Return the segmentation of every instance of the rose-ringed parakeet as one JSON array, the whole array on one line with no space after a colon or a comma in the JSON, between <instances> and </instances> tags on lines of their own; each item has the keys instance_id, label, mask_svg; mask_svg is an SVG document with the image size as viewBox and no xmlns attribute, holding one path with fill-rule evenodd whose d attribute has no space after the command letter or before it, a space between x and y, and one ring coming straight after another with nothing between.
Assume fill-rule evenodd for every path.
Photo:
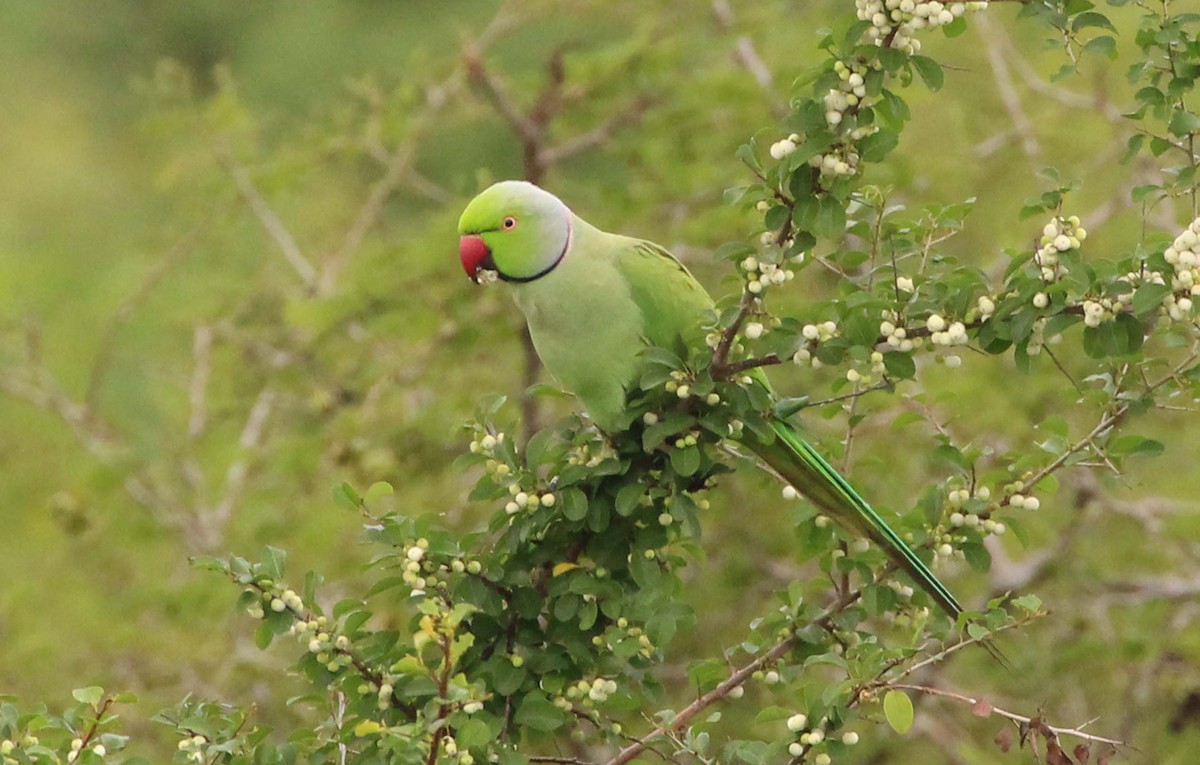
<instances>
[{"instance_id":1,"label":"rose-ringed parakeet","mask_svg":"<svg viewBox=\"0 0 1200 765\"><path fill-rule=\"evenodd\" d=\"M526 318L533 343L546 369L567 389L576 395L599 428L612 433L627 427L626 391L635 381L641 351L649 345L672 349L705 347L704 316L714 307L711 298L685 267L664 249L648 241L603 232L575 215L560 199L535 185L519 181L501 181L471 200L459 222L461 264L472 281L495 278L509 283ZM961 605L937 577L834 468L783 419L772 418L773 439L767 440L746 429L739 440L818 507L850 530L875 542L953 619L962 612ZM767 385L766 377L756 370L757 384Z\"/></svg>"}]
</instances>

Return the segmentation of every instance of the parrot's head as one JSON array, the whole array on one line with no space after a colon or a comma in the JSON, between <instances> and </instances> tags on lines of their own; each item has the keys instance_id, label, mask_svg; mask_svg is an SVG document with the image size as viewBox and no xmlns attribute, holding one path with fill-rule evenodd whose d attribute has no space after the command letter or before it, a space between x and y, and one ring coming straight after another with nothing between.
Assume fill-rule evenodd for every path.
<instances>
[{"instance_id":1,"label":"parrot's head","mask_svg":"<svg viewBox=\"0 0 1200 765\"><path fill-rule=\"evenodd\" d=\"M461 264L468 276L477 283L494 278L517 283L532 281L545 275L554 269L566 254L572 239L572 214L563 202L553 195L532 184L521 181L503 181L493 185L474 198L465 209L459 222Z\"/></svg>"}]
</instances>

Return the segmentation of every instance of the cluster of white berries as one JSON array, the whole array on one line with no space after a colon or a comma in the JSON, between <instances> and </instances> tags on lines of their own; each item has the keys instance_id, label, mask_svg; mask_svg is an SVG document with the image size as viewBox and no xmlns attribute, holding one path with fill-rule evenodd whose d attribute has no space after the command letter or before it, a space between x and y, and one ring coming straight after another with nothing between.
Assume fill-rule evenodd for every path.
<instances>
[{"instance_id":1,"label":"cluster of white berries","mask_svg":"<svg viewBox=\"0 0 1200 765\"><path fill-rule=\"evenodd\" d=\"M84 740L78 737L71 740L70 750L66 758L67 763L74 763L78 758L84 746ZM91 747L91 751L99 757L104 757L107 753L106 747L100 743L96 743ZM11 745L12 742L7 742Z\"/></svg>"},{"instance_id":2,"label":"cluster of white berries","mask_svg":"<svg viewBox=\"0 0 1200 765\"><path fill-rule=\"evenodd\" d=\"M870 364L869 371L865 372L855 368L848 369L845 376L850 383L866 385L870 385L882 378L886 371L886 366L884 362L884 356L882 352L875 351L870 354Z\"/></svg>"},{"instance_id":3,"label":"cluster of white berries","mask_svg":"<svg viewBox=\"0 0 1200 765\"><path fill-rule=\"evenodd\" d=\"M304 604L302 598L293 590L282 586L270 579L263 579L258 582L261 591L248 590L259 594L259 599L250 603L246 609L248 616L259 620L265 616L265 607L276 613L281 613L288 610L298 614L304 610Z\"/></svg>"},{"instance_id":4,"label":"cluster of white berries","mask_svg":"<svg viewBox=\"0 0 1200 765\"><path fill-rule=\"evenodd\" d=\"M631 624L626 617L619 617L614 625L609 627L604 635L596 635L591 639L594 646L611 650L614 644L632 638L636 638L639 645L639 653L643 656L649 658L654 655L656 648L653 642L641 627ZM651 549L644 552L645 557L649 559L654 558L657 554ZM707 509L708 505L707 500L700 500L696 503L703 509ZM567 692L568 698L578 698L579 692L572 696L570 687ZM605 573L605 569L597 569L598 576ZM588 692L584 687L583 692Z\"/></svg>"},{"instance_id":5,"label":"cluster of white berries","mask_svg":"<svg viewBox=\"0 0 1200 765\"><path fill-rule=\"evenodd\" d=\"M1047 321L1046 317L1035 320L1031 328L1031 333L1027 343L1027 354L1031 356L1035 356L1040 354L1045 344L1046 340L1044 335L1044 331ZM1061 339L1061 336L1055 336L1055 340Z\"/></svg>"},{"instance_id":6,"label":"cluster of white berries","mask_svg":"<svg viewBox=\"0 0 1200 765\"><path fill-rule=\"evenodd\" d=\"M769 286L782 284L793 279L795 275L793 270L773 263L761 261L752 255L741 261L740 266L746 278L746 290L752 294L759 295ZM791 259L795 262L801 262L804 256L801 254ZM771 239L770 243L774 243L774 234L770 232L765 232Z\"/></svg>"},{"instance_id":7,"label":"cluster of white berries","mask_svg":"<svg viewBox=\"0 0 1200 765\"><path fill-rule=\"evenodd\" d=\"M585 698L595 703L603 703L619 688L616 681L610 678L596 677L592 679L582 679L566 689L565 696L558 696L553 702L562 709L569 710L573 707L572 700Z\"/></svg>"},{"instance_id":8,"label":"cluster of white berries","mask_svg":"<svg viewBox=\"0 0 1200 765\"><path fill-rule=\"evenodd\" d=\"M930 332L930 340L934 345L952 346L965 345L968 341L965 324L960 321L949 322L939 314L933 313L925 321L926 327Z\"/></svg>"},{"instance_id":9,"label":"cluster of white berries","mask_svg":"<svg viewBox=\"0 0 1200 765\"><path fill-rule=\"evenodd\" d=\"M786 726L791 733L799 734L797 740L789 745L789 752L794 758L803 755L807 748L819 745L827 740L828 718L822 718L816 725L809 729L807 715L798 712L787 719ZM860 738L858 733L849 730L841 736L841 743L846 746L853 746L857 744ZM828 765L832 762L832 758L826 753L818 753L813 762Z\"/></svg>"},{"instance_id":10,"label":"cluster of white berries","mask_svg":"<svg viewBox=\"0 0 1200 765\"><path fill-rule=\"evenodd\" d=\"M891 36L891 46L914 54L920 50L920 42L913 37L916 31L928 28L935 28L947 25L967 12L981 10L987 7L987 2L952 2L944 3L937 0L856 0L858 19L870 22L872 26L867 30L867 36L879 46Z\"/></svg>"},{"instance_id":11,"label":"cluster of white berries","mask_svg":"<svg viewBox=\"0 0 1200 765\"><path fill-rule=\"evenodd\" d=\"M795 152L797 146L801 139L799 135L794 133L772 144L769 149L769 153L772 158L778 161L783 159Z\"/></svg>"},{"instance_id":12,"label":"cluster of white berries","mask_svg":"<svg viewBox=\"0 0 1200 765\"><path fill-rule=\"evenodd\" d=\"M295 622L289 627L289 634L294 635L302 643L306 644L308 650L329 672L336 672L352 664L353 660L349 653L351 644L348 636L332 634L330 621L324 615L306 620L301 619Z\"/></svg>"},{"instance_id":13,"label":"cluster of white berries","mask_svg":"<svg viewBox=\"0 0 1200 765\"><path fill-rule=\"evenodd\" d=\"M187 759L193 762L200 763L205 762L207 755L206 750L209 740L203 735L198 734L186 737L180 740L177 745L178 750L187 754Z\"/></svg>"},{"instance_id":14,"label":"cluster of white berries","mask_svg":"<svg viewBox=\"0 0 1200 765\"><path fill-rule=\"evenodd\" d=\"M39 738L30 734L26 734L19 743L9 739L0 740L0 756L4 765L18 765L19 761L14 755L18 748L28 749L38 746L40 742Z\"/></svg>"},{"instance_id":15,"label":"cluster of white berries","mask_svg":"<svg viewBox=\"0 0 1200 765\"><path fill-rule=\"evenodd\" d=\"M1125 306L1121 300L1115 300L1105 297L1093 298L1083 300L1084 321L1085 325L1091 327L1098 327L1102 322L1115 319Z\"/></svg>"},{"instance_id":16,"label":"cluster of white berries","mask_svg":"<svg viewBox=\"0 0 1200 765\"><path fill-rule=\"evenodd\" d=\"M509 493L512 498L505 504L505 510L508 515L514 515L525 509L533 510L539 507L551 508L556 504L556 497L554 493L549 491L542 493L524 491L518 483L513 483L508 488Z\"/></svg>"},{"instance_id":17,"label":"cluster of white berries","mask_svg":"<svg viewBox=\"0 0 1200 765\"><path fill-rule=\"evenodd\" d=\"M495 434L488 433L481 433L469 444L470 453L481 454L489 457L485 464L485 469L487 473L496 477L502 477L511 473L511 469L507 463L495 459L495 449L505 441L505 435L502 431Z\"/></svg>"},{"instance_id":18,"label":"cluster of white berries","mask_svg":"<svg viewBox=\"0 0 1200 765\"><path fill-rule=\"evenodd\" d=\"M1004 523L988 518L981 518L974 509L968 507L968 503L973 499L981 500L986 503L991 499L991 489L986 486L978 486L973 493L965 488L955 488L948 493L948 503L952 511L949 517L949 523L954 528L981 528L986 534L1002 535L1008 530ZM940 557L949 557L957 553L961 555L961 551L955 551L951 544L952 540L948 535L944 535L936 551Z\"/></svg>"},{"instance_id":19,"label":"cluster of white berries","mask_svg":"<svg viewBox=\"0 0 1200 765\"><path fill-rule=\"evenodd\" d=\"M822 342L826 342L837 336L839 331L837 323L833 321L826 321L821 323L805 324L801 330L801 334L806 343L806 345L797 350L793 357L793 361L799 365L809 364L814 368L822 367L822 362L813 354L810 348Z\"/></svg>"},{"instance_id":20,"label":"cluster of white berries","mask_svg":"<svg viewBox=\"0 0 1200 765\"><path fill-rule=\"evenodd\" d=\"M586 442L578 445L567 456L567 465L583 465L590 468L595 467L605 460L615 455L614 451L605 439L590 444ZM597 446L596 451L593 453L593 446Z\"/></svg>"},{"instance_id":21,"label":"cluster of white berries","mask_svg":"<svg viewBox=\"0 0 1200 765\"><path fill-rule=\"evenodd\" d=\"M912 351L916 346L916 341L908 337L907 329L900 324L899 316L894 310L884 309L881 313L881 322L879 326L879 331L889 346L903 352Z\"/></svg>"},{"instance_id":22,"label":"cluster of white berries","mask_svg":"<svg viewBox=\"0 0 1200 765\"><path fill-rule=\"evenodd\" d=\"M1190 318L1193 305L1192 297L1200 295L1200 218L1197 218L1175 238L1171 246L1164 251L1164 258L1172 270L1170 282L1172 292L1163 298L1163 311L1174 321L1183 321Z\"/></svg>"},{"instance_id":23,"label":"cluster of white berries","mask_svg":"<svg viewBox=\"0 0 1200 765\"><path fill-rule=\"evenodd\" d=\"M1057 216L1045 225L1038 249L1034 259L1044 282L1051 283L1059 280L1069 272L1059 259L1059 254L1078 249L1088 233L1080 224L1080 219L1076 216L1065 217Z\"/></svg>"},{"instance_id":24,"label":"cluster of white berries","mask_svg":"<svg viewBox=\"0 0 1200 765\"><path fill-rule=\"evenodd\" d=\"M431 585L427 578L422 575L423 569L432 569L432 563L425 561L426 552L429 546L428 540L421 538L405 549L405 559L402 579L411 589L413 595L424 595L426 587Z\"/></svg>"},{"instance_id":25,"label":"cluster of white berries","mask_svg":"<svg viewBox=\"0 0 1200 765\"><path fill-rule=\"evenodd\" d=\"M887 584L892 590L904 600L911 600L915 592L913 587L893 579L888 581Z\"/></svg>"},{"instance_id":26,"label":"cluster of white berries","mask_svg":"<svg viewBox=\"0 0 1200 765\"><path fill-rule=\"evenodd\" d=\"M458 765L474 765L475 760L471 754L467 751L460 751L456 740L452 735L446 734L441 741L441 745L444 752L451 757L457 757ZM478 702L471 702L463 707L464 711L470 706L478 704L481 709L483 705Z\"/></svg>"}]
</instances>

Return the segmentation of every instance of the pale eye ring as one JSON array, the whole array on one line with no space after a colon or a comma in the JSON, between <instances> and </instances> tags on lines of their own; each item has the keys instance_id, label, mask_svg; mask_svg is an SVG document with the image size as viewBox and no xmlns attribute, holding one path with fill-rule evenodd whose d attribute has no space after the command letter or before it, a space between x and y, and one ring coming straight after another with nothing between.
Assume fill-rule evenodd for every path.
<instances>
[{"instance_id":1,"label":"pale eye ring","mask_svg":"<svg viewBox=\"0 0 1200 765\"><path fill-rule=\"evenodd\" d=\"M502 226L504 230L511 230L516 228L518 221L516 217L511 215L507 216L503 219Z\"/></svg>"}]
</instances>

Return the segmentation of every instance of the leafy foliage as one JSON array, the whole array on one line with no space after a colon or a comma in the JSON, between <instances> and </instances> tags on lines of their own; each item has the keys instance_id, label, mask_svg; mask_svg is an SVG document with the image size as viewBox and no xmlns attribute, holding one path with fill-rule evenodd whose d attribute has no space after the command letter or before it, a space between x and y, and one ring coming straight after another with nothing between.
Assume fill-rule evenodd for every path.
<instances>
[{"instance_id":1,"label":"leafy foliage","mask_svg":"<svg viewBox=\"0 0 1200 765\"><path fill-rule=\"evenodd\" d=\"M851 755L867 722L883 721L903 735L919 723L912 675L1045 615L1039 596L998 594L956 626L934 616L877 552L844 536L812 508L793 504L774 533L817 567L767 584L772 600L717 657L710 644L686 664L687 693L680 693L677 645L720 616L687 592L699 560L712 553L712 489L738 463L736 440L745 429L766 435L766 414L845 421L844 440L825 445L847 459L856 434L886 393L911 405L891 423L894 433L921 422L932 481L912 502L893 498L897 529L940 568L964 561L978 577L988 573L1008 531L1026 545L1040 533L1034 512L1054 498L1067 467L1124 470L1131 461L1163 452L1163 442L1129 430L1196 396L1197 348L1191 289L1200 281L1200 223L1143 235L1127 246L1089 236L1076 200L1086 190L1049 169L1042 191L1024 200L1003 268L988 270L951 243L967 233L976 199L909 209L910 190L889 184L886 172L923 108L921 89L949 92L951 70L921 51L920 29L859 2L859 16L819 35L824 59L796 80L778 138L766 148L761 134L735 152L752 179L730 193L722 224L755 219L753 234L716 250L738 276L708 327L711 352L686 359L651 348L632 396L628 431L603 435L578 415L521 436L499 397L485 403L469 425L470 448L453 469L477 477L469 498L489 511L485 523L432 517L446 491L419 496L375 479L397 469L388 441L340 408L349 400L376 406L382 389L396 383L390 359L347 345L346 339L396 331L400 321L377 314L389 288L351 258L394 188L380 180L341 243L319 264L286 228L265 198L296 195L295 168L313 148L258 166L264 127L251 116L230 73L218 69L211 98L197 100L185 71L165 63L143 87L163 101L156 128L205 138L204 149L180 149L164 180L193 189L195 207L250 208L300 287L232 308L234 345L250 400L238 442L245 453L263 448L263 419L283 405L297 435L289 479L307 473L299 454L321 450L347 480L334 487L333 502L363 516L366 540L376 551L364 583L327 587L318 573L290 581L284 551L268 546L258 560L200 555L193 562L230 578L263 650L283 636L297 641L300 723L281 733L235 706L188 699L155 718L179 740L179 762L573 762L654 756L702 761L827 763ZM1196 219L1196 119L1188 101L1200 56L1189 16L1162 4L1142 7L1130 81L1138 85L1127 162L1173 156L1161 177L1131 192L1145 216L1178 205ZM101 425L89 400L77 405L48 385L30 332L26 376L5 376L6 390L62 414L89 448L166 527L185 529L189 547L222 547L248 466L240 455L227 464L224 497L212 503L196 485L196 453L207 451L205 414L191 411L187 454L164 466ZM924 391L964 361L1011 375L1061 374L1074 410L1044 417L1036 440L1001 443L956 436ZM455 196L429 179L441 170L414 162L412 135L427 137L445 100L410 120L424 93L357 82L363 103L336 118L364 134L350 142L307 138L352 164L377 163L425 196L396 215L417 220ZM0 750L6 763L128 760L111 706L128 700L89 686L63 714L0 704ZM551 56L544 94L571 101L567 71L599 82L595 103L632 81L649 92L669 81L667 61L610 41L576 57ZM1020 13L1049 29L1069 59L1059 76L1075 73L1084 54L1116 55L1115 24L1087 2L1023 4ZM1050 758L1066 757L1057 736L1082 738L1076 759L1108 757L1101 733L1062 729L967 698L976 717L1006 716ZM792 361L829 388L829 396L768 397L760 369ZM530 125L561 139L545 122L524 122L475 49L468 77L518 133ZM469 322L499 310L490 297L461 309L418 264L400 288L431 290L441 315ZM680 142L702 140L687 109L646 113L652 129L683 123ZM634 160L665 155L650 142L624 147L607 121L600 137ZM820 285L824 271L837 277L827 292L796 307L788 282ZM942 8L937 25L953 45L969 24L963 12ZM320 169L324 203L362 185ZM192 333L197 371L212 344L212 320ZM717 180L677 157L692 185L711 188ZM243 222L216 228L231 243L248 235ZM361 257L371 265L391 256L378 242ZM432 359L445 350L434 340L410 353ZM735 709L748 686L755 695L750 716ZM636 98L627 119L640 119L649 102ZM184 503L169 477L186 475ZM743 722L724 726L720 702ZM548 99L538 99L525 115L544 115ZM670 145L681 154L714 148ZM445 453L429 450L443 474ZM439 92L460 87L453 74ZM392 440L420 433L406 426Z\"/></svg>"}]
</instances>

